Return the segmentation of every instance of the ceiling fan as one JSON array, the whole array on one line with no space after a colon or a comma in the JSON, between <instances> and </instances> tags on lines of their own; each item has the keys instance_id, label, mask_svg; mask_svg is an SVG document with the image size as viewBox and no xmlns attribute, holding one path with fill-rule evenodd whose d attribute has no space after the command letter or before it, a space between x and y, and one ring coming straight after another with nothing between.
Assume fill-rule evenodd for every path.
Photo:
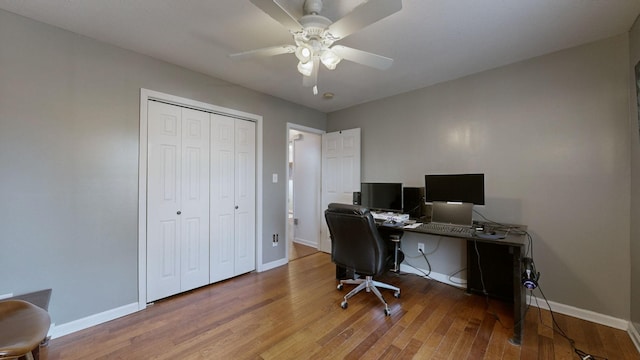
<instances>
[{"instance_id":1,"label":"ceiling fan","mask_svg":"<svg viewBox=\"0 0 640 360\"><path fill-rule=\"evenodd\" d=\"M334 22L324 16L320 15L322 8L322 0L305 0L303 7L304 14L299 20L292 16L287 10L274 0L249 0L256 6L287 28L292 35L295 45L289 44L274 46L233 54L229 57L240 59L259 56L271 56L292 53L299 59L297 69L303 76L303 86L312 87L314 95L318 94L317 79L320 63L332 71L342 59L383 70L388 68L393 64L393 59L379 55L340 45L332 45L337 41L342 39L353 33L398 11L402 8L402 0L368 0L359 5L345 16Z\"/></svg>"}]
</instances>

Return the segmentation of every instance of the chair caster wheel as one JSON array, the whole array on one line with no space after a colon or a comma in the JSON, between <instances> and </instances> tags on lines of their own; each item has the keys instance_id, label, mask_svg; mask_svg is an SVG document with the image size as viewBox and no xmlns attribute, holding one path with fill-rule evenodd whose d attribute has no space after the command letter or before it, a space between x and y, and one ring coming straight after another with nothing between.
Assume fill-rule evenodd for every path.
<instances>
[{"instance_id":1,"label":"chair caster wheel","mask_svg":"<svg viewBox=\"0 0 640 360\"><path fill-rule=\"evenodd\" d=\"M384 312L386 316L390 316L391 314L389 309L385 309Z\"/></svg>"},{"instance_id":2,"label":"chair caster wheel","mask_svg":"<svg viewBox=\"0 0 640 360\"><path fill-rule=\"evenodd\" d=\"M348 303L345 301L343 301L340 305L342 309L346 309L348 307Z\"/></svg>"},{"instance_id":3,"label":"chair caster wheel","mask_svg":"<svg viewBox=\"0 0 640 360\"><path fill-rule=\"evenodd\" d=\"M400 298L400 292L398 291L396 292L394 292L393 296L396 298Z\"/></svg>"},{"instance_id":4,"label":"chair caster wheel","mask_svg":"<svg viewBox=\"0 0 640 360\"><path fill-rule=\"evenodd\" d=\"M337 286L337 290L342 290L344 286L342 285L344 284L338 284Z\"/></svg>"}]
</instances>

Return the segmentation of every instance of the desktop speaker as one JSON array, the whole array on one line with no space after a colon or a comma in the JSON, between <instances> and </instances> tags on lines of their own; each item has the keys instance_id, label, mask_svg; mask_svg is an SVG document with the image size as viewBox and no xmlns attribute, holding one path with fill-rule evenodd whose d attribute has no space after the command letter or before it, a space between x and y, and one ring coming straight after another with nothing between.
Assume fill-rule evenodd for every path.
<instances>
[{"instance_id":1,"label":"desktop speaker","mask_svg":"<svg viewBox=\"0 0 640 360\"><path fill-rule=\"evenodd\" d=\"M427 215L425 199L425 187L403 187L403 214L409 214L411 219L422 219Z\"/></svg>"},{"instance_id":2,"label":"desktop speaker","mask_svg":"<svg viewBox=\"0 0 640 360\"><path fill-rule=\"evenodd\" d=\"M353 192L353 205L361 205L361 192Z\"/></svg>"},{"instance_id":3,"label":"desktop speaker","mask_svg":"<svg viewBox=\"0 0 640 360\"><path fill-rule=\"evenodd\" d=\"M532 258L526 257L522 259L523 263L524 270L522 274L522 283L525 288L532 290L538 287L538 281L540 273L536 271L535 264Z\"/></svg>"}]
</instances>

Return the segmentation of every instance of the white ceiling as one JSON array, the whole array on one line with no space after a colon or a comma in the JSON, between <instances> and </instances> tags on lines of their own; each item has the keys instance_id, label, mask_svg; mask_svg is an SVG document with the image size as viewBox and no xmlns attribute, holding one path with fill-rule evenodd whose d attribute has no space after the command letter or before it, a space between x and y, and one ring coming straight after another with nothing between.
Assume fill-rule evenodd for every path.
<instances>
[{"instance_id":1,"label":"white ceiling","mask_svg":"<svg viewBox=\"0 0 640 360\"><path fill-rule=\"evenodd\" d=\"M118 0L0 0L0 8L30 18L262 92L326 112L401 93L596 40L627 32L640 12L640 0L403 0L402 10L349 36L337 43L395 59L392 68L381 71L343 60L333 72L321 67L318 79L320 95L314 96L311 89L302 86L302 77L296 70L297 60L293 54L239 61L228 58L229 54L270 46L293 43L289 31L247 0ZM335 22L364 0L325 0L323 14ZM302 0L279 0L293 15L302 16ZM333 92L336 96L331 100L323 99L322 92Z\"/></svg>"}]
</instances>

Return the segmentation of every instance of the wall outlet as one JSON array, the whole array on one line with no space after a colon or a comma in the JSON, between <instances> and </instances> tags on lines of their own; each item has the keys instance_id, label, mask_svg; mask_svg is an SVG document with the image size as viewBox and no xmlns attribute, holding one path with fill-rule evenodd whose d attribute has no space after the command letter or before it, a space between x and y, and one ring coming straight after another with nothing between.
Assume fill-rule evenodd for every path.
<instances>
[{"instance_id":1,"label":"wall outlet","mask_svg":"<svg viewBox=\"0 0 640 360\"><path fill-rule=\"evenodd\" d=\"M424 243L418 243L418 251L424 253Z\"/></svg>"},{"instance_id":2,"label":"wall outlet","mask_svg":"<svg viewBox=\"0 0 640 360\"><path fill-rule=\"evenodd\" d=\"M272 237L272 246L275 247L278 245L277 240L277 234L273 234Z\"/></svg>"}]
</instances>

